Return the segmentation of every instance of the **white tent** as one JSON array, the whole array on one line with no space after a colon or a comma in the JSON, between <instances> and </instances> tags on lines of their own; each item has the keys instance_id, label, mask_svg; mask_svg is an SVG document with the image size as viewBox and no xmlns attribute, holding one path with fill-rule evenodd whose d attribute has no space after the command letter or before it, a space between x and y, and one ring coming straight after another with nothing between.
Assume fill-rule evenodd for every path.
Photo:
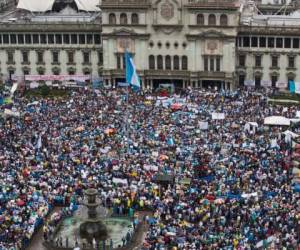
<instances>
[{"instance_id":1,"label":"white tent","mask_svg":"<svg viewBox=\"0 0 300 250\"><path fill-rule=\"evenodd\" d=\"M25 9L32 12L45 12L51 10L55 1L56 0L19 0L19 2L17 8L21 9ZM99 6L100 2L99 0L75 0L76 3L79 10L88 11L98 11L100 10Z\"/></svg>"},{"instance_id":2,"label":"white tent","mask_svg":"<svg viewBox=\"0 0 300 250\"><path fill-rule=\"evenodd\" d=\"M257 128L258 128L258 123L254 122L247 122L245 125L244 130L249 132L250 134L251 132L255 133Z\"/></svg>"},{"instance_id":3,"label":"white tent","mask_svg":"<svg viewBox=\"0 0 300 250\"><path fill-rule=\"evenodd\" d=\"M101 8L97 7L100 3L100 1L98 0L75 0L76 3L79 10L88 11L99 11L100 9Z\"/></svg>"},{"instance_id":4,"label":"white tent","mask_svg":"<svg viewBox=\"0 0 300 250\"><path fill-rule=\"evenodd\" d=\"M21 9L25 9L34 12L45 12L51 10L53 5L55 1L55 0L19 0L19 2L17 8Z\"/></svg>"},{"instance_id":5,"label":"white tent","mask_svg":"<svg viewBox=\"0 0 300 250\"><path fill-rule=\"evenodd\" d=\"M290 119L286 118L282 116L269 116L271 117L267 117L264 119L264 123L265 125L269 125L286 126L290 126Z\"/></svg>"}]
</instances>

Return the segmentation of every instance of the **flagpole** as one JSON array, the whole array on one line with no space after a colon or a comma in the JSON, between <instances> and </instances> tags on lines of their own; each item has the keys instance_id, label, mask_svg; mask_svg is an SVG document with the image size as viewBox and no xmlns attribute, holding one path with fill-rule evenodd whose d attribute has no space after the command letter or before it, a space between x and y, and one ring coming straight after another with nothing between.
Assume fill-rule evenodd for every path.
<instances>
[{"instance_id":1,"label":"flagpole","mask_svg":"<svg viewBox=\"0 0 300 250\"><path fill-rule=\"evenodd\" d=\"M128 86L126 88L126 129L127 145L127 154L129 154L129 109L128 111L129 105L129 88L130 84L128 84Z\"/></svg>"},{"instance_id":2,"label":"flagpole","mask_svg":"<svg viewBox=\"0 0 300 250\"><path fill-rule=\"evenodd\" d=\"M131 57L126 48L125 53L125 75L127 91L126 93L127 97L127 101L126 114L127 118L126 125L126 134L128 142L127 151L128 154L129 152L129 131L130 127L129 120L129 93L130 89L128 89L132 86L135 86L139 88L141 87L140 84L139 78L138 77L136 68Z\"/></svg>"}]
</instances>

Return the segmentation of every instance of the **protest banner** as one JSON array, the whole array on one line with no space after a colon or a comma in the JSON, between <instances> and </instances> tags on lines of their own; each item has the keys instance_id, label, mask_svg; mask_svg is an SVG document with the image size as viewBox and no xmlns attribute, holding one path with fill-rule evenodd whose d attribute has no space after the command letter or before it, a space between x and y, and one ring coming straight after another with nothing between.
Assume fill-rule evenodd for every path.
<instances>
[{"instance_id":1,"label":"protest banner","mask_svg":"<svg viewBox=\"0 0 300 250\"><path fill-rule=\"evenodd\" d=\"M225 114L223 113L212 113L212 119L215 120L224 120L225 118Z\"/></svg>"},{"instance_id":2,"label":"protest banner","mask_svg":"<svg viewBox=\"0 0 300 250\"><path fill-rule=\"evenodd\" d=\"M208 122L199 122L199 126L200 130L207 130L208 128Z\"/></svg>"},{"instance_id":3,"label":"protest banner","mask_svg":"<svg viewBox=\"0 0 300 250\"><path fill-rule=\"evenodd\" d=\"M255 81L253 80L245 80L244 82L244 86L250 87L254 87L255 85Z\"/></svg>"},{"instance_id":4,"label":"protest banner","mask_svg":"<svg viewBox=\"0 0 300 250\"><path fill-rule=\"evenodd\" d=\"M284 89L287 88L287 82L279 81L276 82L276 87L280 89Z\"/></svg>"},{"instance_id":5,"label":"protest banner","mask_svg":"<svg viewBox=\"0 0 300 250\"><path fill-rule=\"evenodd\" d=\"M262 80L261 82L261 86L264 87L272 87L272 82L269 80Z\"/></svg>"},{"instance_id":6,"label":"protest banner","mask_svg":"<svg viewBox=\"0 0 300 250\"><path fill-rule=\"evenodd\" d=\"M112 180L113 183L116 184L121 184L127 186L128 186L128 182L127 179L115 178L115 176Z\"/></svg>"}]
</instances>

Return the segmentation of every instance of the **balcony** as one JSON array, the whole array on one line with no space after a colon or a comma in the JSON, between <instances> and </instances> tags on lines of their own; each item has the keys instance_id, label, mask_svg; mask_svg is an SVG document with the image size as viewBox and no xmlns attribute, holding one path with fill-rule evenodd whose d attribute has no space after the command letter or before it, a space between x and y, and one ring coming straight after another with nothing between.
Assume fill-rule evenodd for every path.
<instances>
[{"instance_id":1,"label":"balcony","mask_svg":"<svg viewBox=\"0 0 300 250\"><path fill-rule=\"evenodd\" d=\"M221 71L200 71L199 73L199 77L202 78L224 78L226 77L226 73Z\"/></svg>"},{"instance_id":2,"label":"balcony","mask_svg":"<svg viewBox=\"0 0 300 250\"><path fill-rule=\"evenodd\" d=\"M188 8L198 8L205 9L209 8L220 9L236 9L240 7L240 4L238 0L189 0L189 1L185 6Z\"/></svg>"},{"instance_id":3,"label":"balcony","mask_svg":"<svg viewBox=\"0 0 300 250\"><path fill-rule=\"evenodd\" d=\"M159 70L155 69L157 70L145 70L145 75L156 77L161 77L169 79L174 79L176 77L189 77L190 73L189 71L185 70Z\"/></svg>"},{"instance_id":4,"label":"balcony","mask_svg":"<svg viewBox=\"0 0 300 250\"><path fill-rule=\"evenodd\" d=\"M106 8L147 8L151 7L151 1L149 0L102 0L102 2L100 6L101 9Z\"/></svg>"}]
</instances>

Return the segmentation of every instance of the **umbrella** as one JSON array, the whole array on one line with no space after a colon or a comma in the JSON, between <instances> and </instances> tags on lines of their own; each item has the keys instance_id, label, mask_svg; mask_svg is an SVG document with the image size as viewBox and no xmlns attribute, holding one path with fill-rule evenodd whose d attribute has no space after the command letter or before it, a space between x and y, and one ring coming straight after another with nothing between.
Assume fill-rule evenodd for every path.
<instances>
[{"instance_id":1,"label":"umbrella","mask_svg":"<svg viewBox=\"0 0 300 250\"><path fill-rule=\"evenodd\" d=\"M160 155L159 160L168 160L170 158L168 156L164 155Z\"/></svg>"},{"instance_id":2,"label":"umbrella","mask_svg":"<svg viewBox=\"0 0 300 250\"><path fill-rule=\"evenodd\" d=\"M19 199L18 199L16 203L18 206L24 206L25 204L25 202L23 200Z\"/></svg>"},{"instance_id":3,"label":"umbrella","mask_svg":"<svg viewBox=\"0 0 300 250\"><path fill-rule=\"evenodd\" d=\"M295 185L293 189L294 191L295 192L300 193L300 184L296 184L298 185Z\"/></svg>"},{"instance_id":4,"label":"umbrella","mask_svg":"<svg viewBox=\"0 0 300 250\"><path fill-rule=\"evenodd\" d=\"M208 199L204 199L200 201L202 202L201 203L205 205L208 205L210 203Z\"/></svg>"},{"instance_id":5,"label":"umbrella","mask_svg":"<svg viewBox=\"0 0 300 250\"><path fill-rule=\"evenodd\" d=\"M167 234L165 235L170 236L174 236L175 238L176 234L177 233L171 232L167 232Z\"/></svg>"},{"instance_id":6,"label":"umbrella","mask_svg":"<svg viewBox=\"0 0 300 250\"><path fill-rule=\"evenodd\" d=\"M112 165L116 165L120 162L118 160L114 159L111 161L111 162Z\"/></svg>"},{"instance_id":7,"label":"umbrella","mask_svg":"<svg viewBox=\"0 0 300 250\"><path fill-rule=\"evenodd\" d=\"M217 199L213 202L216 204L224 204L225 200L224 202L224 199L220 198Z\"/></svg>"},{"instance_id":8,"label":"umbrella","mask_svg":"<svg viewBox=\"0 0 300 250\"><path fill-rule=\"evenodd\" d=\"M84 126L79 126L81 127L77 127L75 130L76 132L80 132L84 131Z\"/></svg>"},{"instance_id":9,"label":"umbrella","mask_svg":"<svg viewBox=\"0 0 300 250\"><path fill-rule=\"evenodd\" d=\"M111 135L115 133L115 129L111 128L105 130L105 134L110 135Z\"/></svg>"},{"instance_id":10,"label":"umbrella","mask_svg":"<svg viewBox=\"0 0 300 250\"><path fill-rule=\"evenodd\" d=\"M300 169L295 167L294 167L292 171L293 174L295 175L300 174Z\"/></svg>"},{"instance_id":11,"label":"umbrella","mask_svg":"<svg viewBox=\"0 0 300 250\"><path fill-rule=\"evenodd\" d=\"M182 108L182 104L178 103L175 103L171 105L171 109L174 110L180 110Z\"/></svg>"}]
</instances>

